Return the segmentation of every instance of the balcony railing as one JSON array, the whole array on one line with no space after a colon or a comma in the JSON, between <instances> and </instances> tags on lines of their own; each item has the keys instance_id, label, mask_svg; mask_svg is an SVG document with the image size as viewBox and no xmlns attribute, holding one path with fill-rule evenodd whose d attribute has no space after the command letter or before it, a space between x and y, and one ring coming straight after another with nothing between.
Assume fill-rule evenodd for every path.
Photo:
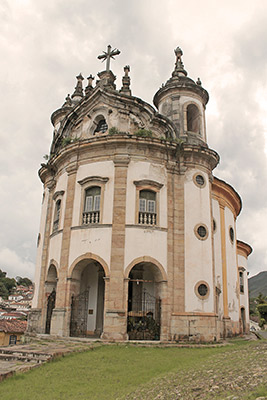
<instances>
[{"instance_id":1,"label":"balcony railing","mask_svg":"<svg viewBox=\"0 0 267 400\"><path fill-rule=\"evenodd\" d=\"M155 213L143 212L139 212L139 224L148 225L156 225L157 221L156 222L156 217L157 217Z\"/></svg>"},{"instance_id":2,"label":"balcony railing","mask_svg":"<svg viewBox=\"0 0 267 400\"><path fill-rule=\"evenodd\" d=\"M100 211L93 211L89 212L83 212L83 218L82 223L87 225L88 224L94 224L99 223L100 219Z\"/></svg>"}]
</instances>

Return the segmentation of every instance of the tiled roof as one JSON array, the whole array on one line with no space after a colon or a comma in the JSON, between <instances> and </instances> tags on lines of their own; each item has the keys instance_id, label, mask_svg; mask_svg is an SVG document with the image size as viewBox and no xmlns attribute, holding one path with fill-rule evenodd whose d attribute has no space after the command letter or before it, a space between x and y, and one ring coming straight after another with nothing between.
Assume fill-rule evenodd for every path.
<instances>
[{"instance_id":1,"label":"tiled roof","mask_svg":"<svg viewBox=\"0 0 267 400\"><path fill-rule=\"evenodd\" d=\"M0 320L0 331L8 333L22 333L26 331L27 323L27 321L13 320Z\"/></svg>"}]
</instances>

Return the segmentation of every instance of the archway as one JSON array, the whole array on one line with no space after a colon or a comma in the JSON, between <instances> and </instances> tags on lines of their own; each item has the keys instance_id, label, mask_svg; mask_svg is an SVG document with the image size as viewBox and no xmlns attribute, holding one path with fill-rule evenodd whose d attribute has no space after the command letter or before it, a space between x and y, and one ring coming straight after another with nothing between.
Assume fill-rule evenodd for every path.
<instances>
[{"instance_id":1,"label":"archway","mask_svg":"<svg viewBox=\"0 0 267 400\"><path fill-rule=\"evenodd\" d=\"M56 294L57 282L57 270L54 264L51 264L48 270L47 278L45 283L47 300L47 306L46 319L45 332L46 334L50 334L51 322L53 310L55 307Z\"/></svg>"},{"instance_id":2,"label":"archway","mask_svg":"<svg viewBox=\"0 0 267 400\"><path fill-rule=\"evenodd\" d=\"M200 115L198 107L194 104L189 104L187 108L187 131L195 132L196 133L200 133Z\"/></svg>"},{"instance_id":3,"label":"archway","mask_svg":"<svg viewBox=\"0 0 267 400\"><path fill-rule=\"evenodd\" d=\"M72 281L71 290L71 306L70 329L70 336L79 337L100 337L103 330L104 302L105 290L105 280L104 282L105 273L103 267L98 261L91 259L84 259L77 263L72 272L71 281Z\"/></svg>"},{"instance_id":4,"label":"archway","mask_svg":"<svg viewBox=\"0 0 267 400\"><path fill-rule=\"evenodd\" d=\"M241 314L242 330L244 334L246 331L246 321L245 312L245 308L243 307L241 307Z\"/></svg>"},{"instance_id":5,"label":"archway","mask_svg":"<svg viewBox=\"0 0 267 400\"><path fill-rule=\"evenodd\" d=\"M139 262L129 272L128 298L127 321L127 331L129 340L160 340L161 316L161 288L162 276L158 267L154 264L150 262Z\"/></svg>"}]
</instances>

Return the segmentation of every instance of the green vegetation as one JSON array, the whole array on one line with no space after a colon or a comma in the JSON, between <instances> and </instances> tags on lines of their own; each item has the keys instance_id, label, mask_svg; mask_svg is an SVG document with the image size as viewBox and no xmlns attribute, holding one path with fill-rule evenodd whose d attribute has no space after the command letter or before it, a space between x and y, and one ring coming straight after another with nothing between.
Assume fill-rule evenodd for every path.
<instances>
[{"instance_id":1,"label":"green vegetation","mask_svg":"<svg viewBox=\"0 0 267 400\"><path fill-rule=\"evenodd\" d=\"M120 131L115 127L111 127L108 132L109 135L115 135L120 133Z\"/></svg>"},{"instance_id":2,"label":"green vegetation","mask_svg":"<svg viewBox=\"0 0 267 400\"><path fill-rule=\"evenodd\" d=\"M139 137L152 137L152 131L150 130L144 129L141 129L137 130L135 133L134 131L134 135L138 136Z\"/></svg>"},{"instance_id":3,"label":"green vegetation","mask_svg":"<svg viewBox=\"0 0 267 400\"><path fill-rule=\"evenodd\" d=\"M11 294L12 290L16 287L16 280L13 278L9 278L5 276L8 274L0 269L0 296L4 298L8 298L9 294Z\"/></svg>"},{"instance_id":4,"label":"green vegetation","mask_svg":"<svg viewBox=\"0 0 267 400\"><path fill-rule=\"evenodd\" d=\"M0 388L0 398L7 400L45 399L106 400L137 399L141 400L168 399L193 399L197 398L214 399L225 399L228 394L238 394L237 387L242 391L242 399L255 399L254 394L255 388L263 384L264 371L267 367L266 342L262 341L258 342L233 341L231 345L218 347L188 348L152 348L136 347L132 345L119 345L99 346L85 352L73 354L44 365L25 374L20 374L1 383ZM257 390L262 395L267 395L267 388L263 387Z\"/></svg>"},{"instance_id":5,"label":"green vegetation","mask_svg":"<svg viewBox=\"0 0 267 400\"><path fill-rule=\"evenodd\" d=\"M4 298L5 299L7 299L10 294L11 294L16 286L19 285L27 286L32 285L32 281L30 279L26 278L16 277L16 279L6 277L7 273L3 271L0 268L0 296Z\"/></svg>"}]
</instances>

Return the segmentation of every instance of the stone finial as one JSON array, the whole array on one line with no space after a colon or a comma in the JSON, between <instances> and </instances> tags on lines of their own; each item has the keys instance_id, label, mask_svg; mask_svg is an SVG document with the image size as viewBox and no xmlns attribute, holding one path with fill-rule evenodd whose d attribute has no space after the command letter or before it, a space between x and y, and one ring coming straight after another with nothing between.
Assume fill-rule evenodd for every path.
<instances>
[{"instance_id":1,"label":"stone finial","mask_svg":"<svg viewBox=\"0 0 267 400\"><path fill-rule=\"evenodd\" d=\"M87 78L88 80L88 84L85 89L85 95L88 96L91 92L93 89L93 80L95 79L92 75L91 73Z\"/></svg>"},{"instance_id":2,"label":"stone finial","mask_svg":"<svg viewBox=\"0 0 267 400\"><path fill-rule=\"evenodd\" d=\"M196 82L197 85L201 86L202 84L201 80L200 79L199 77Z\"/></svg>"},{"instance_id":3,"label":"stone finial","mask_svg":"<svg viewBox=\"0 0 267 400\"><path fill-rule=\"evenodd\" d=\"M71 97L73 100L74 101L80 101L83 96L83 86L82 82L84 79L80 72L80 74L76 77L77 81L77 83L74 92Z\"/></svg>"},{"instance_id":4,"label":"stone finial","mask_svg":"<svg viewBox=\"0 0 267 400\"><path fill-rule=\"evenodd\" d=\"M125 74L122 79L122 87L120 91L122 93L129 95L131 95L130 84L130 76L129 78L130 66L128 65L127 64L124 68L124 72Z\"/></svg>"},{"instance_id":5,"label":"stone finial","mask_svg":"<svg viewBox=\"0 0 267 400\"><path fill-rule=\"evenodd\" d=\"M65 102L62 107L64 108L67 107L71 107L72 105L72 101L70 97L70 95L69 93L65 99Z\"/></svg>"},{"instance_id":6,"label":"stone finial","mask_svg":"<svg viewBox=\"0 0 267 400\"><path fill-rule=\"evenodd\" d=\"M178 76L182 76L180 75L187 76L187 73L184 68L184 63L183 65L182 59L183 53L181 48L179 47L177 47L174 51L176 57L175 68L172 74L173 77Z\"/></svg>"}]
</instances>

